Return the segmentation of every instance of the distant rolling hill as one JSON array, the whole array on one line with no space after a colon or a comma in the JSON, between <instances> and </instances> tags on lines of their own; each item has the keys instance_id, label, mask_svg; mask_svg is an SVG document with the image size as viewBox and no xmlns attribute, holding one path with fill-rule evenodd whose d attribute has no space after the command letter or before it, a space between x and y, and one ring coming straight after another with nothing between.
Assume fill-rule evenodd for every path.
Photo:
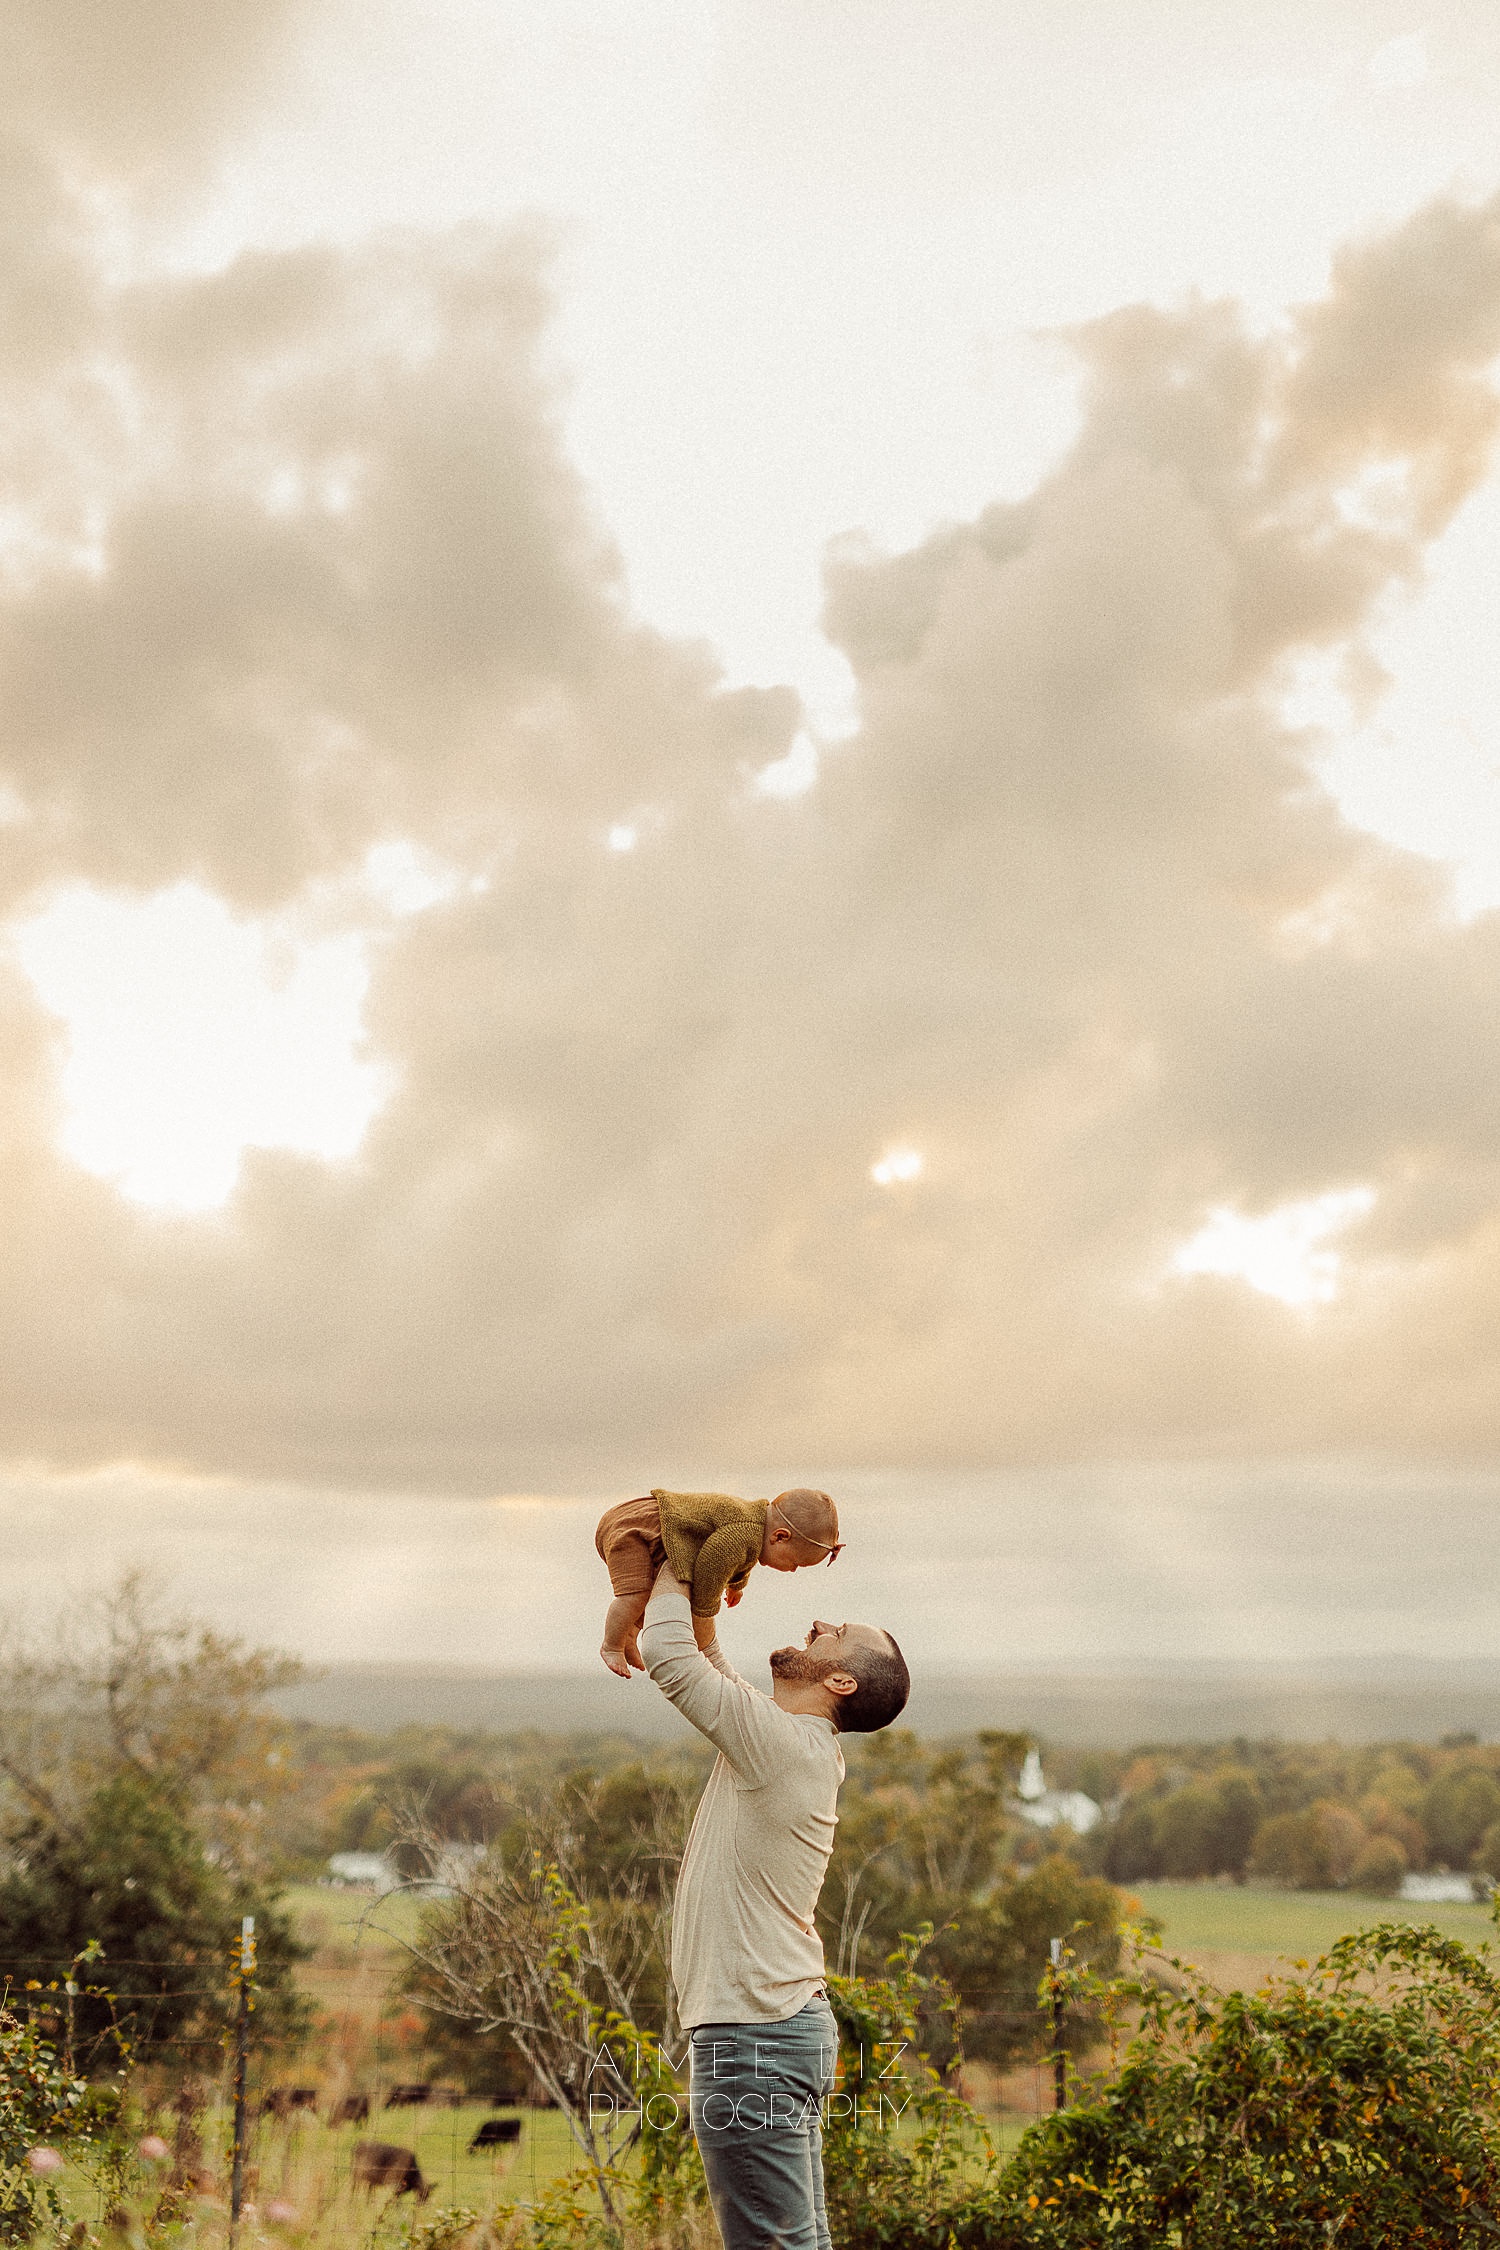
<instances>
[{"instance_id":1,"label":"distant rolling hill","mask_svg":"<svg viewBox=\"0 0 1500 2250\"><path fill-rule=\"evenodd\" d=\"M1148 1670L919 1673L904 1722L927 1736L957 1735L988 1727L1029 1730L1046 1742L1120 1748L1139 1743L1277 1736L1305 1740L1437 1739L1445 1734L1470 1731L1483 1740L1500 1738L1500 1664L1361 1657L1322 1667L1166 1664ZM643 1678L624 1685L606 1673L499 1673L457 1666L352 1664L333 1667L276 1699L286 1715L384 1733L411 1723L500 1732L627 1735L655 1744L681 1735L684 1724Z\"/></svg>"}]
</instances>

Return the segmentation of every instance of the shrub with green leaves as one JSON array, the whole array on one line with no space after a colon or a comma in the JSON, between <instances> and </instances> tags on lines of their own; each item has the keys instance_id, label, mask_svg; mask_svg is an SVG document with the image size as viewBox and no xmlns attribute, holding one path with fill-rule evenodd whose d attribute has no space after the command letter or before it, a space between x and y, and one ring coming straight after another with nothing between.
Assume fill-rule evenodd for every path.
<instances>
[{"instance_id":1,"label":"shrub with green leaves","mask_svg":"<svg viewBox=\"0 0 1500 2250\"><path fill-rule=\"evenodd\" d=\"M934 1934L929 1926L902 1939L880 1979L829 1978L828 1990L840 2037L839 2079L826 2107L824 2170L830 2230L836 2242L874 2250L908 2244L942 2244L978 2179L993 2172L994 2150L977 2114L945 2082L926 2050L954 2051L958 1999L942 1977L923 1973L917 1966Z\"/></svg>"},{"instance_id":2,"label":"shrub with green leaves","mask_svg":"<svg viewBox=\"0 0 1500 2250\"><path fill-rule=\"evenodd\" d=\"M0 2009L0 2243L26 2243L45 2219L62 2228L62 2208L48 2175L35 2171L28 2160L34 2150L57 2150L86 2138L88 2127L83 2108L86 2086L63 2070L54 2049L38 2033L32 2022Z\"/></svg>"},{"instance_id":3,"label":"shrub with green leaves","mask_svg":"<svg viewBox=\"0 0 1500 2250\"><path fill-rule=\"evenodd\" d=\"M1135 1988L1145 2013L1122 2072L1103 2094L1035 2127L954 2235L962 2250L1169 2250L1294 2250L1346 2243L1361 2250L1469 2249L1500 2237L1500 1985L1483 1955L1429 1930L1387 1925L1341 1940L1305 1979L1272 1982L1255 1993L1218 1994L1178 1963L1188 1989L1175 1995L1144 1983Z\"/></svg>"}]
</instances>

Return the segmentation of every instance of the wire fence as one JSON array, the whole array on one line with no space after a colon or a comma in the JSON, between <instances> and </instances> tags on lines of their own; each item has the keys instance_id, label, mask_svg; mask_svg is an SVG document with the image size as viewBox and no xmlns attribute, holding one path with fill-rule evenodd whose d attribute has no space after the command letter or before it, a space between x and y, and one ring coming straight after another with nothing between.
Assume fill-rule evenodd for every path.
<instances>
[{"instance_id":1,"label":"wire fence","mask_svg":"<svg viewBox=\"0 0 1500 2250\"><path fill-rule=\"evenodd\" d=\"M144 2131L162 2130L179 2177L196 2161L222 2184L238 2158L246 2207L270 2193L289 2208L335 2174L350 2193L358 2185L357 2147L375 2141L410 2155L420 2187L453 2207L484 2208L499 2202L534 2204L579 2160L564 2114L547 2104L509 2099L504 2089L474 2092L419 2073L418 2054L387 2011L395 1945L376 1919L373 1900L344 1930L351 1940L334 1964L318 1964L324 2019L311 2039L250 2019L239 2130L234 2099L236 1980L221 1964L121 1956L108 1961L107 1998L116 2020L93 2036L128 2068ZM1064 1980L1055 1974L1047 2006L1017 2007L1013 1987L970 1993L969 2012L982 2013L987 2031L1028 2050L1008 2063L970 2074L969 2086L1005 2139L1070 2096L1069 2003ZM61 2021L68 1999L100 2001L106 1987L71 1978L56 1956L0 1955L0 1989ZM107 2192L101 2187L87 2216L103 2223ZM155 2019L181 2010L187 2020L162 2030Z\"/></svg>"}]
</instances>

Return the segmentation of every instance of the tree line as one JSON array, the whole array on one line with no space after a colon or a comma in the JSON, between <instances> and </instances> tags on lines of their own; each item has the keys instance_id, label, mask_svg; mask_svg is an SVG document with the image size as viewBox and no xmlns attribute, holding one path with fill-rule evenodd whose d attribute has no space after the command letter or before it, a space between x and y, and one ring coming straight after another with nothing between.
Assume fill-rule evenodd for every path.
<instances>
[{"instance_id":1,"label":"tree line","mask_svg":"<svg viewBox=\"0 0 1500 2250\"><path fill-rule=\"evenodd\" d=\"M1393 1896L1408 1870L1444 1870L1500 1877L1500 1747L1482 1745L1471 1735L1454 1735L1437 1745L1404 1742L1358 1746L1243 1741L1142 1751L1120 1762L1107 1802L1109 1816L1090 1840L1088 1860L1116 1882L1224 1877L1319 1890L1346 1888L1372 1896Z\"/></svg>"}]
</instances>

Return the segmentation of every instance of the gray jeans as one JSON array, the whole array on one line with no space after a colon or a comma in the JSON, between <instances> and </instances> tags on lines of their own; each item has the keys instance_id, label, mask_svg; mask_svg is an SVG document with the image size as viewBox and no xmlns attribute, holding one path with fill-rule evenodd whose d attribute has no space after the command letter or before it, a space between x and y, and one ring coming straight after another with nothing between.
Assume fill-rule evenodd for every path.
<instances>
[{"instance_id":1,"label":"gray jeans","mask_svg":"<svg viewBox=\"0 0 1500 2250\"><path fill-rule=\"evenodd\" d=\"M831 2250L824 2205L821 2105L833 2082L838 2046L835 2018L821 1996L783 2022L711 2024L696 2027L691 2034L691 2117L724 2250Z\"/></svg>"}]
</instances>

